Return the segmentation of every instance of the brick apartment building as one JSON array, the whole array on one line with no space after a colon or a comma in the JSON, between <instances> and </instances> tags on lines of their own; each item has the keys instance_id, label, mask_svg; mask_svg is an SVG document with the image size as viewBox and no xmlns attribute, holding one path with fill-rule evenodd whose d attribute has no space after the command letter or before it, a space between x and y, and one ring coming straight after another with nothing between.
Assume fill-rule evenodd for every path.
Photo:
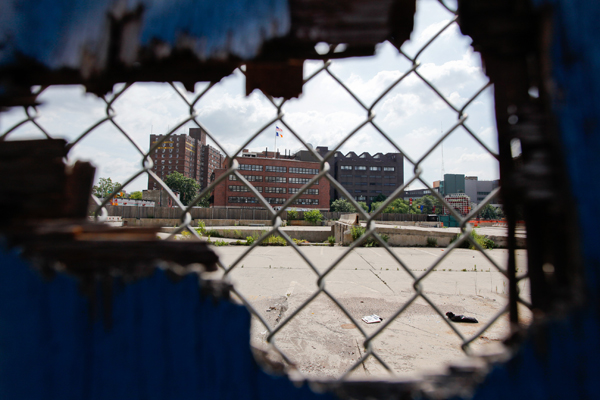
<instances>
[{"instance_id":1,"label":"brick apartment building","mask_svg":"<svg viewBox=\"0 0 600 400\"><path fill-rule=\"evenodd\" d=\"M221 168L224 157L217 149L211 146L206 143L206 133L199 128L189 128L189 135L183 134L176 134L169 137L150 155L154 163L153 171L163 180L170 174L174 172L178 172L197 181L203 190L210 182L212 174L216 169ZM148 186L149 190L159 189L160 187L152 177L149 177ZM150 135L150 147L151 147L165 135Z\"/></svg>"},{"instance_id":2,"label":"brick apartment building","mask_svg":"<svg viewBox=\"0 0 600 400\"><path fill-rule=\"evenodd\" d=\"M280 206L303 187L311 178L319 172L319 163L292 159L277 153L268 152L256 153L245 150L242 156L236 158L240 166L239 171L263 196L274 208ZM245 185L240 182L235 175L231 175L214 188L214 207L240 207L244 208L263 207ZM300 196L292 207L299 209L314 209L329 210L330 192L330 185L327 179L321 178L312 186ZM215 178L220 176L227 170L224 168L215 170Z\"/></svg>"},{"instance_id":3,"label":"brick apartment building","mask_svg":"<svg viewBox=\"0 0 600 400\"><path fill-rule=\"evenodd\" d=\"M404 183L403 164L404 156L400 153L377 153L373 155L364 151L360 156L353 152L345 154L337 151L333 158L329 160L333 177L353 196L356 201L363 201L370 205L379 194L388 197L398 187ZM310 161L315 161L311 153L307 150L302 150L293 155L298 159ZM329 151L328 147L319 146L314 150L324 157ZM330 196L334 200L342 197L332 186Z\"/></svg>"}]
</instances>

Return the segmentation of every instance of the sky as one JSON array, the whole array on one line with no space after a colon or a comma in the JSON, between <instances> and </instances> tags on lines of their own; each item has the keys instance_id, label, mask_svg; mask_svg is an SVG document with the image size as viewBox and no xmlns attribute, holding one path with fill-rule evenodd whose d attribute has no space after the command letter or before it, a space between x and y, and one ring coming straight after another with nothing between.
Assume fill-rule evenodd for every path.
<instances>
[{"instance_id":1,"label":"sky","mask_svg":"<svg viewBox=\"0 0 600 400\"><path fill-rule=\"evenodd\" d=\"M401 151L414 161L420 159L457 120L457 113L412 72L374 106L374 122L397 144ZM321 72L307 83L300 98L287 101L283 107L285 123L307 142L315 146L334 147L367 118L367 112L328 74ZM244 75L238 70L212 87L196 105L197 119L227 152L236 152L245 141L276 116L277 110L258 89L246 97ZM418 71L438 89L458 110L489 81L482 70L480 56L470 48L471 38L461 35L458 25L454 23L420 54ZM168 83L145 83L132 85L114 104L115 121L144 152L149 149L149 135L166 133L187 118L189 110L186 104ZM62 137L72 141L105 116L105 103L79 86L55 86L47 89L40 95L39 118L35 121L55 137ZM389 42L378 44L375 56L332 61L330 70L368 107L398 78L412 66ZM70 152L68 161L83 160L92 162L97 167L96 178L107 177L122 183L142 168L142 156L114 124L106 121L80 141ZM442 146L438 146L421 162L422 176L429 184L442 178L442 172L478 176L480 180L499 179L498 162L463 129L459 128L443 141L443 163ZM454 16L434 1L420 0L417 4L414 30L409 41L402 46L402 51L412 57ZM488 87L466 110L468 127L493 151L498 151L493 105L493 87ZM354 153L398 152L373 126L366 125L345 142L340 151ZM301 149L302 145L289 130L278 122L269 126L247 146L251 150L274 149L275 125L283 129L283 138L277 139L277 148L282 152L286 149L293 152ZM24 118L23 108L16 108L0 114L0 133L5 131ZM33 124L28 123L15 130L9 138L13 140L43 137ZM128 192L147 188L147 178L145 174L125 187ZM323 61L305 61L303 74L307 77L323 65ZM181 84L176 86L190 100L207 88L208 83L197 83L194 93L186 92ZM414 165L405 159L405 182L413 176ZM188 122L174 133L186 133L196 124ZM124 85L116 85L113 92L118 92ZM410 189L424 187L419 182Z\"/></svg>"}]
</instances>

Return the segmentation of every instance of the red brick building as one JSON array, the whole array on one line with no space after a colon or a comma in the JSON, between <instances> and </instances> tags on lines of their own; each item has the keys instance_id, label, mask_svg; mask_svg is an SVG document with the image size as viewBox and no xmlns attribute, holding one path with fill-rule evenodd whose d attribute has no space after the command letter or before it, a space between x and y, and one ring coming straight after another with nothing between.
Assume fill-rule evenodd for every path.
<instances>
[{"instance_id":1,"label":"red brick building","mask_svg":"<svg viewBox=\"0 0 600 400\"><path fill-rule=\"evenodd\" d=\"M236 159L240 165L239 171L265 198L273 208L279 207L302 188L311 179L319 172L319 163L285 158L272 158L264 157L264 153L254 153L244 150L243 156ZM245 208L264 207L243 183L236 179L236 175L230 175L214 189L214 207L240 207ZM312 209L329 210L330 192L330 182L324 178L320 178L317 182L304 192L291 208L302 209ZM225 173L226 169L218 169L214 172L216 178ZM227 159L223 165L227 166Z\"/></svg>"},{"instance_id":2,"label":"red brick building","mask_svg":"<svg viewBox=\"0 0 600 400\"><path fill-rule=\"evenodd\" d=\"M456 210L463 216L466 216L471 210L471 204L469 196L463 193L458 193L454 194L449 194L443 198ZM443 207L443 215L449 215L450 211L447 207Z\"/></svg>"},{"instance_id":3,"label":"red brick building","mask_svg":"<svg viewBox=\"0 0 600 400\"><path fill-rule=\"evenodd\" d=\"M224 155L215 148L206 143L206 133L199 128L189 128L189 135L183 134L176 134L169 137L150 155L154 163L153 171L163 180L170 174L174 172L179 172L185 176L196 180L200 185L203 190L210 182L210 179L215 169L220 168L224 159ZM160 188L152 177L149 177L148 186L148 190L155 190ZM150 135L150 147L151 147L165 135Z\"/></svg>"}]
</instances>

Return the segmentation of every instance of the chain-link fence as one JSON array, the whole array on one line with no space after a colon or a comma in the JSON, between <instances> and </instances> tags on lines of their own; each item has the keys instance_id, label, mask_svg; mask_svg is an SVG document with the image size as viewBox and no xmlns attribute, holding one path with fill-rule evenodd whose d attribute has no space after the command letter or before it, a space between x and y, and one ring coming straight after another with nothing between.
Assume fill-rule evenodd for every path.
<instances>
[{"instance_id":1,"label":"chain-link fence","mask_svg":"<svg viewBox=\"0 0 600 400\"><path fill-rule=\"evenodd\" d=\"M169 239L174 239L185 231L198 240L204 240L196 229L191 227L193 209L202 199L231 175L248 188L265 210L272 223L254 243L240 251L231 262L220 264L223 277L227 278L244 266L244 261L256 251L264 240L274 234L282 237L287 244L308 267L313 275L316 289L296 307L273 323L242 290L235 286L233 292L255 317L256 323L264 327L264 340L290 365L297 363L278 342L279 334L296 319L307 318L302 312L319 297L326 296L362 338L357 354L339 378L344 379L368 360L373 358L392 374L396 370L374 345L374 341L418 302L428 305L453 334L458 338L465 353L470 354L473 342L480 338L509 311L509 304L496 307L497 312L469 334L445 317L443 309L424 288L424 284L464 242L469 242L482 256L490 267L508 279L507 269L477 242L472 234L473 226L467 223L498 195L499 188L492 191L467 216L457 213L424 177L424 161L440 148L444 140L459 131L467 134L480 145L481 150L497 160L499 155L469 127L468 109L491 84L485 84L461 105L457 105L421 72L422 65L420 61L423 54L437 39L450 29L456 28L457 13L441 1L438 7L442 7L455 16L441 26L412 56L402 48L398 54L411 65L371 102L367 103L334 72L334 61L327 60L303 80L305 85L320 76L327 75L355 100L363 114L363 120L341 140L324 157L316 152L286 119L284 111L289 101L267 97L272 107L272 115L233 152L221 143L219 132L211 131L204 123L198 112L204 97L213 90L215 84L209 84L191 100L174 82L169 84L187 110L187 115L147 149L138 145L131 135L117 120L119 99L131 90L132 84L123 85L114 95L102 97L106 113L70 143L71 150L101 127L109 123L130 143L141 158L141 167L113 192L113 196L141 176L151 176L179 208L180 224L170 234ZM459 223L461 234L444 251L435 254L435 259L424 270L416 271L409 258L401 255L387 243L377 231L376 222L385 208L401 195L408 186L417 183L428 189ZM308 256L306 249L298 245L284 229L282 215L314 182L326 178L333 187L354 206L366 224L365 235L346 247L325 265ZM364 328L359 317L328 285L328 280L338 267L370 237L392 258L397 270L405 272L412 293L376 328ZM240 173L237 156L273 124L282 127L306 148L320 164L319 173L276 210L254 186ZM332 176L330 164L337 151L359 131L368 126L380 135L376 140L404 155L406 162L412 169L401 186L396 188L376 211L369 213L365 212L353 195ZM415 158L383 128L376 118L374 108L408 77L420 79L451 111L455 118L450 127L429 142L426 152ZM205 187L192 202L185 206L153 170L152 153L181 128L191 123L203 129L218 149L227 156L226 171ZM38 110L34 107L24 107L25 118L1 133L0 140L12 139L15 132L29 124L34 126L47 138L53 137L38 121ZM97 204L96 214L101 222L107 215L107 207L111 201L111 196L102 200L92 197ZM529 308L528 302L520 296L518 302ZM40 96L46 88L41 86L35 95ZM525 275L516 278L526 279Z\"/></svg>"}]
</instances>

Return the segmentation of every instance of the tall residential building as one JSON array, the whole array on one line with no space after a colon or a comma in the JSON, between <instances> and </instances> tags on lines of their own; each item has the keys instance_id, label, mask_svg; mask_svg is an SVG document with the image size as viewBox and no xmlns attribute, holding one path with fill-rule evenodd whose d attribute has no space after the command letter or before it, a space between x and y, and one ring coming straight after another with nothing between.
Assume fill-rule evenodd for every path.
<instances>
[{"instance_id":1,"label":"tall residential building","mask_svg":"<svg viewBox=\"0 0 600 400\"><path fill-rule=\"evenodd\" d=\"M364 201L369 205L380 195L387 197L392 194L395 189L404 183L403 164L404 156L400 153L377 153L373 155L364 151L359 155L353 152L345 154L337 152L329 161L332 175L349 193L357 201ZM301 150L294 155L299 160L316 161L308 150ZM343 197L332 185L331 192L331 201ZM329 152L328 147L318 147L314 150L322 156Z\"/></svg>"},{"instance_id":2,"label":"tall residential building","mask_svg":"<svg viewBox=\"0 0 600 400\"><path fill-rule=\"evenodd\" d=\"M153 171L163 180L173 172L178 172L189 178L196 180L203 190L212 180L213 172L217 169L221 167L225 157L215 148L206 143L206 133L199 128L189 128L189 135L183 134L174 134L167 138L151 155L154 164ZM149 177L148 186L149 190L159 189L160 187L152 177ZM164 135L150 135L150 147L164 137Z\"/></svg>"},{"instance_id":3,"label":"tall residential building","mask_svg":"<svg viewBox=\"0 0 600 400\"><path fill-rule=\"evenodd\" d=\"M239 164L239 171L262 195L272 207L277 208L295 194L319 172L319 164L315 162L310 162L287 158L278 153L274 155L270 152L255 153L244 150L241 156L236 158ZM232 174L217 185L214 192L214 207L237 207L246 208L263 207L245 185L238 180L236 176ZM300 210L305 209L314 209L329 210L329 197L330 185L327 179L321 178L301 195L294 203L292 207ZM216 178L227 171L225 167L214 172Z\"/></svg>"}]
</instances>

